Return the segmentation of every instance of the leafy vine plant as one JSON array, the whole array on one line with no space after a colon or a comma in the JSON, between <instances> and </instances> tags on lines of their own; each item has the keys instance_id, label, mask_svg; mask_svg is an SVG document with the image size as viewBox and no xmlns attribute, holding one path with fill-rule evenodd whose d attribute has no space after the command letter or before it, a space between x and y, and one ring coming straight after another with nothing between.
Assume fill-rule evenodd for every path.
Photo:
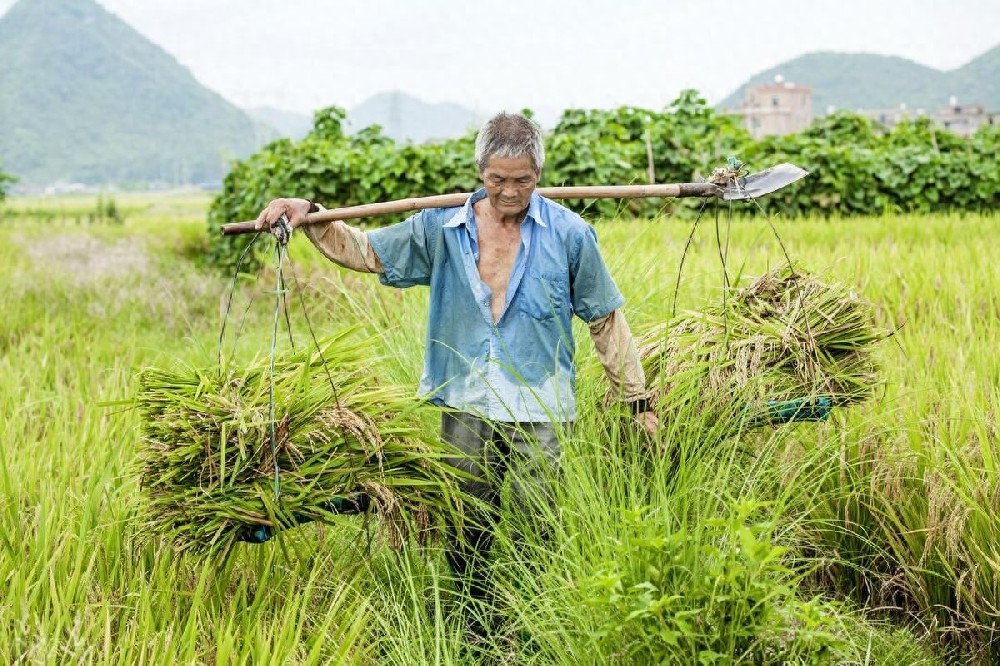
<instances>
[{"instance_id":1,"label":"leafy vine plant","mask_svg":"<svg viewBox=\"0 0 1000 666\"><path fill-rule=\"evenodd\" d=\"M686 90L662 111L623 106L616 109L567 109L546 137L546 165L542 175L542 185L634 184L647 182L651 171L657 182L692 182L706 179L733 154L752 171L791 161L814 175L766 198L766 213L785 217L875 215L893 212L986 211L1000 206L1000 164L994 158L1000 146L1000 126L987 126L968 139L934 128L926 117L905 121L888 131L866 117L842 111L821 117L802 133L753 140L738 117L716 111L694 90ZM212 239L210 261L225 271L232 271L249 238L218 236L220 224L254 218L269 199L278 196L299 196L323 202L328 208L442 193L470 191L479 186L474 161L474 132L452 139L421 144L395 141L373 126L347 133L345 110L330 106L315 112L312 131L298 143L281 138L246 159L234 163L209 211L208 222ZM562 202L591 219L667 215L689 220L697 211L696 201L637 199ZM387 217L372 222L385 225L401 218ZM748 207L745 215L761 213Z\"/></svg>"}]
</instances>

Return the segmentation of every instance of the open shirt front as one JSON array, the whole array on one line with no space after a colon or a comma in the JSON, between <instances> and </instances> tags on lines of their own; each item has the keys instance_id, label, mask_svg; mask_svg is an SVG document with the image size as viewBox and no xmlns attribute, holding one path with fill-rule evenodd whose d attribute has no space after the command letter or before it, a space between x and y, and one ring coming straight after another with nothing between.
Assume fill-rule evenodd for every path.
<instances>
[{"instance_id":1,"label":"open shirt front","mask_svg":"<svg viewBox=\"0 0 1000 666\"><path fill-rule=\"evenodd\" d=\"M573 314L588 322L610 313L624 302L598 250L596 232L574 212L533 192L520 232L521 242L512 270L501 318L493 323L490 288L480 279L478 231L473 205L487 195L481 188L460 208L426 209L395 225L366 232L370 243L385 269L378 279L385 285L402 288L418 285L430 286L430 303L424 368L419 391L434 402L495 420L527 422L570 421L575 418L575 347L570 322Z\"/></svg>"}]
</instances>

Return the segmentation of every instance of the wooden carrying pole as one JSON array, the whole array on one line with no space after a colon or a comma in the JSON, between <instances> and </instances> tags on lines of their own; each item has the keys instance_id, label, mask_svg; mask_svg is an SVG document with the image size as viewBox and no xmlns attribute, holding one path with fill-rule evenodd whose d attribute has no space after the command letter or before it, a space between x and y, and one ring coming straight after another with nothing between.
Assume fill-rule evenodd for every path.
<instances>
[{"instance_id":1,"label":"wooden carrying pole","mask_svg":"<svg viewBox=\"0 0 1000 666\"><path fill-rule=\"evenodd\" d=\"M538 188L538 194L551 199L648 198L656 197L666 198L722 196L724 189L712 183L681 183L676 184L627 185L623 186L582 186ZM307 224L364 218L434 208L442 208L463 206L472 193L456 193L329 209L310 214L304 219ZM232 235L257 232L254 221L223 224L222 235Z\"/></svg>"}]
</instances>

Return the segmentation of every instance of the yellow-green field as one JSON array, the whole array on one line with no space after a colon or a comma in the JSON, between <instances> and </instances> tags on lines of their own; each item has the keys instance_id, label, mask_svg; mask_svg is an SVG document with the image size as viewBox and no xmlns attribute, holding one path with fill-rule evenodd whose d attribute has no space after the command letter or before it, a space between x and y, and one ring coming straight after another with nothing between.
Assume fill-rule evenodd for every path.
<instances>
[{"instance_id":1,"label":"yellow-green field","mask_svg":"<svg viewBox=\"0 0 1000 666\"><path fill-rule=\"evenodd\" d=\"M856 286L896 334L879 349L886 385L875 400L836 413L828 423L785 426L703 454L680 470L602 422L600 377L584 327L577 330L582 410L579 426L565 442L566 463L552 538L520 545L501 537L497 554L499 594L512 628L486 650L502 663L558 664L909 663L998 663L995 628L1000 612L1000 471L997 414L1000 409L1000 223L989 215L774 221L786 248L801 267ZM291 530L268 544L246 547L222 565L174 555L167 542L139 538L144 499L131 466L140 440L136 411L101 404L132 397L138 369L179 359L198 365L214 362L229 279L201 265L207 196L116 196L123 223L88 222L94 199L12 199L0 211L0 439L0 581L0 663L247 663L470 664L443 556L434 548L407 547L400 555L367 540L360 519ZM323 262L300 237L291 250L318 335L353 323L370 341L376 375L415 388L421 365L426 297L419 289L397 292ZM627 299L626 312L636 332L670 317L679 263L690 223L661 220L596 223L605 258ZM719 298L723 278L714 220L703 220L686 261L679 289L679 311ZM782 252L765 221L733 222L728 245L730 275L754 276L783 262ZM257 282L241 281L233 317L257 294L237 343L241 354L265 354L270 346L273 276L267 269ZM301 313L295 311L292 326L306 339ZM670 441L668 446L694 450L699 442Z\"/></svg>"}]
</instances>

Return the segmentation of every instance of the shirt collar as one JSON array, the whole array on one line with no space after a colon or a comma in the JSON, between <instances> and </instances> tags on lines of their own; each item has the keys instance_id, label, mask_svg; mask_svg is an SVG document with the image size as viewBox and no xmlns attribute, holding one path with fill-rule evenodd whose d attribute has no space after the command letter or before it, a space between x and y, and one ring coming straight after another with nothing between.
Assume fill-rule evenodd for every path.
<instances>
[{"instance_id":1,"label":"shirt collar","mask_svg":"<svg viewBox=\"0 0 1000 666\"><path fill-rule=\"evenodd\" d=\"M470 197L467 201L443 226L450 227L467 226L472 219L472 206L479 201L487 197L486 188L479 188ZM529 202L526 218L530 217L542 227L548 226L541 214L541 197L536 190L532 192Z\"/></svg>"}]
</instances>

